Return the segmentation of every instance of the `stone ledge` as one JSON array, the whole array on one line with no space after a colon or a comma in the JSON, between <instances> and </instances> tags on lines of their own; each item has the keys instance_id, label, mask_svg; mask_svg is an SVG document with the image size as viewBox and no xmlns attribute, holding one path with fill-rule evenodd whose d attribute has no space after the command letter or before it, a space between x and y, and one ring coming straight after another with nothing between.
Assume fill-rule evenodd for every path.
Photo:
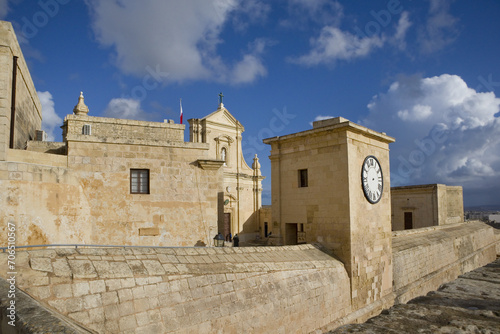
<instances>
[{"instance_id":1,"label":"stone ledge","mask_svg":"<svg viewBox=\"0 0 500 334\"><path fill-rule=\"evenodd\" d=\"M498 301L500 297L500 258L496 261L461 276L455 281L442 285L437 291L433 291L424 296L413 299L406 304L400 304L382 312L382 314L362 324L354 324L343 326L327 334L362 333L437 333L498 333L500 321L500 305Z\"/></svg>"},{"instance_id":2,"label":"stone ledge","mask_svg":"<svg viewBox=\"0 0 500 334\"><path fill-rule=\"evenodd\" d=\"M10 284L4 279L0 277L0 307L2 314L0 328L3 334L5 330L7 334L9 329L12 329L12 333L23 333L27 334L44 333L78 334L91 333L96 333L83 328L73 323L69 320L60 315L48 310L35 300L23 292L16 288L15 297L16 316L15 327L11 327L8 323L11 319L7 318L7 308L10 302L8 298L9 288Z\"/></svg>"}]
</instances>

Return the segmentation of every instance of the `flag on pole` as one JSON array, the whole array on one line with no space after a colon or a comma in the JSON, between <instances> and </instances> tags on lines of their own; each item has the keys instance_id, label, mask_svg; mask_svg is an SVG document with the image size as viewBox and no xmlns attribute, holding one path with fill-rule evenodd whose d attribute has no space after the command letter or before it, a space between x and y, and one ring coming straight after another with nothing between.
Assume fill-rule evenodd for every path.
<instances>
[{"instance_id":1,"label":"flag on pole","mask_svg":"<svg viewBox=\"0 0 500 334\"><path fill-rule=\"evenodd\" d=\"M180 99L180 124L183 124L183 116L182 103L182 99Z\"/></svg>"}]
</instances>

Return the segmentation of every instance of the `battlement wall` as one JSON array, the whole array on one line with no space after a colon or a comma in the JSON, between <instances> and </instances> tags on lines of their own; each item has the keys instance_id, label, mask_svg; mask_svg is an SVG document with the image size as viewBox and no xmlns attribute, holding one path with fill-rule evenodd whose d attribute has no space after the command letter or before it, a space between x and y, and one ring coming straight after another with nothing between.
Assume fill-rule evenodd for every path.
<instances>
[{"instance_id":1,"label":"battlement wall","mask_svg":"<svg viewBox=\"0 0 500 334\"><path fill-rule=\"evenodd\" d=\"M496 248L499 240L490 226L480 222L471 222L437 227L432 227L415 230L393 232L392 244L393 248L393 265L394 271L393 275L394 283L393 289L396 295L396 302L404 303L415 297L423 295L432 290L436 289L443 283L452 281L462 274L494 261L497 253Z\"/></svg>"},{"instance_id":2,"label":"battlement wall","mask_svg":"<svg viewBox=\"0 0 500 334\"><path fill-rule=\"evenodd\" d=\"M24 150L7 149L8 161L0 161L0 233L0 245L7 245L7 223L11 222L19 226L17 237L18 245L56 244L81 244L175 246L197 246L210 244L217 231L218 207L223 204L217 199L222 189L222 162L211 166L201 164L207 159L208 144L178 142L172 145L162 145L156 142L154 146L130 144L79 142L69 142L68 155L55 154ZM148 174L148 191L140 194L131 192L131 174L134 169L146 170Z\"/></svg>"},{"instance_id":3,"label":"battlement wall","mask_svg":"<svg viewBox=\"0 0 500 334\"><path fill-rule=\"evenodd\" d=\"M0 67L2 70L0 72L0 161L6 160L7 151L10 146L12 107L14 106L15 115L12 148L21 149L25 148L27 141L36 138L36 130L41 130L42 116L41 105L34 85L27 65L22 53L13 28L11 22L0 21ZM17 60L13 59L17 56Z\"/></svg>"},{"instance_id":4,"label":"battlement wall","mask_svg":"<svg viewBox=\"0 0 500 334\"><path fill-rule=\"evenodd\" d=\"M337 327L330 324L350 313L350 298L349 279L342 263L310 245L250 248L99 248L57 249L16 252L17 286L45 306L71 319L84 327L100 332L122 333L131 330L147 333L181 332L198 333L214 333L222 329L229 333L308 333L320 328L327 330ZM0 267L6 268L7 253L0 253Z\"/></svg>"},{"instance_id":5,"label":"battlement wall","mask_svg":"<svg viewBox=\"0 0 500 334\"><path fill-rule=\"evenodd\" d=\"M170 142L184 142L184 133L185 125L166 122L153 122L123 119L77 115L67 115L64 121L63 130L63 137L64 141L78 140L85 141L98 141L111 142L122 139L122 143L140 142L143 144L151 142L155 145L164 145ZM84 126L89 126L85 134L83 130Z\"/></svg>"}]
</instances>

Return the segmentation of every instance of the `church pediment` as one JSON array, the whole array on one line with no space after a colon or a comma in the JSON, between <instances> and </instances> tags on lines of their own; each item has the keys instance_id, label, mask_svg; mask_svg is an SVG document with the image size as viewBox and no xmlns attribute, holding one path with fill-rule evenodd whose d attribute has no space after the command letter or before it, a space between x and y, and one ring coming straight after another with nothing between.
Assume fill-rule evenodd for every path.
<instances>
[{"instance_id":1,"label":"church pediment","mask_svg":"<svg viewBox=\"0 0 500 334\"><path fill-rule=\"evenodd\" d=\"M240 122L224 107L222 107L207 116L203 118L207 123L220 125L234 127L239 127L243 133L244 129Z\"/></svg>"}]
</instances>

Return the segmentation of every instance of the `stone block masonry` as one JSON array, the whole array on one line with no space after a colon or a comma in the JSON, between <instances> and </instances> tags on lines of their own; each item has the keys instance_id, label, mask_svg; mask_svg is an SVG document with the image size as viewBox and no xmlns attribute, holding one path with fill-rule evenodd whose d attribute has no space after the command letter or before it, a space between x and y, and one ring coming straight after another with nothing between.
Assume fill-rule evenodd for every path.
<instances>
[{"instance_id":1,"label":"stone block masonry","mask_svg":"<svg viewBox=\"0 0 500 334\"><path fill-rule=\"evenodd\" d=\"M397 333L498 333L500 326L500 268L500 258L494 262L463 275L454 281L443 285L437 291L433 291L424 296L413 299L406 304L400 304L382 312L379 316L373 318L363 324L354 324L343 326L327 334L368 333L376 334Z\"/></svg>"},{"instance_id":2,"label":"stone block masonry","mask_svg":"<svg viewBox=\"0 0 500 334\"><path fill-rule=\"evenodd\" d=\"M330 330L339 325L335 321L351 313L349 279L342 263L310 245L297 246L246 248L98 248L54 249L18 252L16 266L18 273L18 287L47 307L89 329L102 333L213 333L223 331L229 333L308 333L317 329ZM5 269L6 254L0 254L0 266Z\"/></svg>"},{"instance_id":3,"label":"stone block masonry","mask_svg":"<svg viewBox=\"0 0 500 334\"><path fill-rule=\"evenodd\" d=\"M16 304L14 326L9 324L12 320L7 315L11 313L8 308L11 307L10 300L7 296L11 292L10 283L0 277L0 309L1 313L0 320L0 333L5 334L14 334L21 333L25 334L48 333L71 334L87 334L93 332L75 324L71 320L54 313L41 306L38 302L23 292L16 289L15 291L16 299L15 297Z\"/></svg>"},{"instance_id":4,"label":"stone block masonry","mask_svg":"<svg viewBox=\"0 0 500 334\"><path fill-rule=\"evenodd\" d=\"M416 230L394 232L392 243L393 248L394 278L393 288L397 297L395 302L404 303L411 299L436 289L443 283L452 281L462 274L495 260L497 253L496 248L499 241L491 227L479 221L462 224L457 224L438 227L432 227Z\"/></svg>"}]
</instances>

